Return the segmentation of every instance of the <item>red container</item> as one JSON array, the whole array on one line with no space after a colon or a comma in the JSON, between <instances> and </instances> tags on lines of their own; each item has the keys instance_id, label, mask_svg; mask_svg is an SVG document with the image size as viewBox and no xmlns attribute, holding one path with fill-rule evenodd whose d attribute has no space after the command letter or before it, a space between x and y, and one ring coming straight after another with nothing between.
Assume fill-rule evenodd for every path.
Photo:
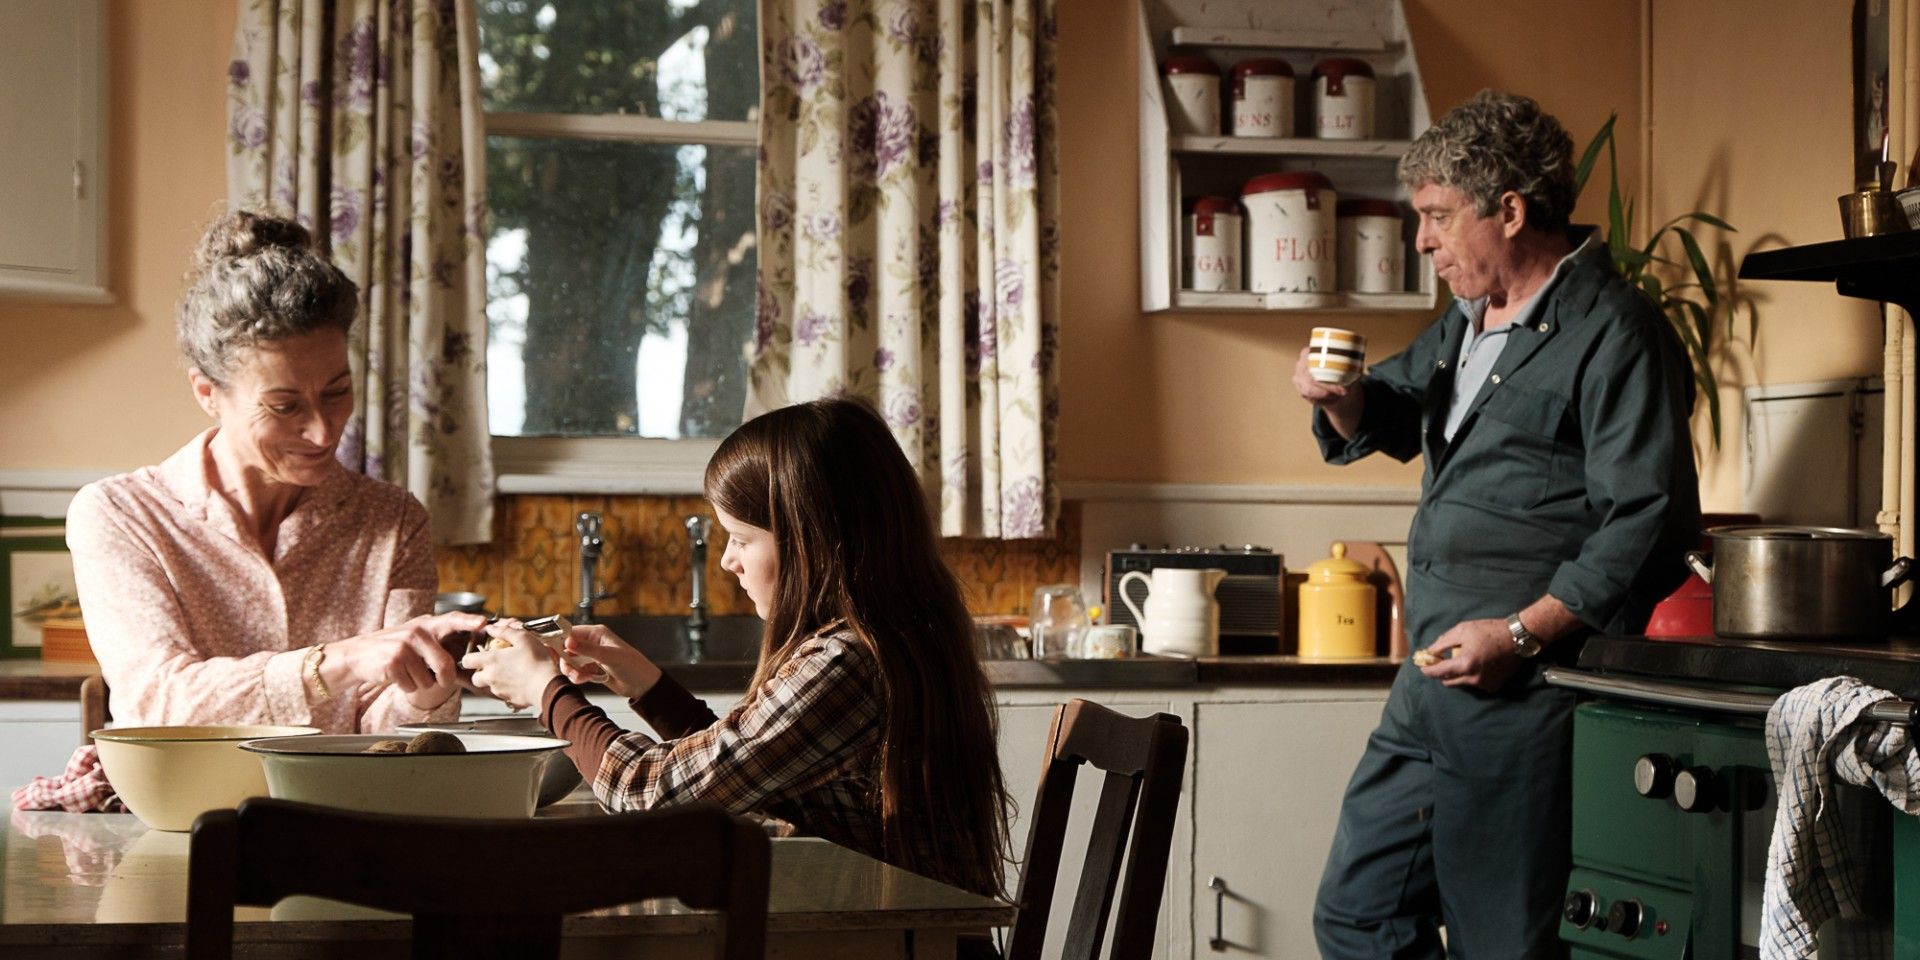
<instances>
[{"instance_id":1,"label":"red container","mask_svg":"<svg viewBox=\"0 0 1920 960\"><path fill-rule=\"evenodd\" d=\"M1652 639L1664 639L1710 637L1714 635L1712 586L1696 574L1689 574L1688 578L1672 595L1655 605L1645 630L1645 635Z\"/></svg>"}]
</instances>

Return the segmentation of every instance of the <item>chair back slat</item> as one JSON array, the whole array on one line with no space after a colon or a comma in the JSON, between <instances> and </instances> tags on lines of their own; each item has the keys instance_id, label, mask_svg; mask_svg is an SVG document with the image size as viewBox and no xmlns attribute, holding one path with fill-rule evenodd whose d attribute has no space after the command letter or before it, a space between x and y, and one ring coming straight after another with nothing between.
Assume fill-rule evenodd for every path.
<instances>
[{"instance_id":1,"label":"chair back slat","mask_svg":"<svg viewBox=\"0 0 1920 960\"><path fill-rule=\"evenodd\" d=\"M108 688L103 678L97 674L83 679L79 691L82 744L93 743L92 732L104 728L109 721Z\"/></svg>"},{"instance_id":2,"label":"chair back slat","mask_svg":"<svg viewBox=\"0 0 1920 960\"><path fill-rule=\"evenodd\" d=\"M723 914L715 957L732 960L763 955L770 849L764 831L713 806L692 806L656 812L551 820L480 820L367 814L255 797L234 810L206 813L196 822L191 843L187 956L192 960L225 960L231 955L232 907L237 904L269 906L293 894L315 896L413 915L415 956L557 956L562 915L665 896ZM490 896L483 879L501 876L551 877L556 881L516 885L510 896Z\"/></svg>"},{"instance_id":3,"label":"chair back slat","mask_svg":"<svg viewBox=\"0 0 1920 960\"><path fill-rule=\"evenodd\" d=\"M1143 958L1151 954L1186 756L1187 731L1178 718L1164 713L1145 718L1127 717L1086 701L1074 700L1056 711L1033 813L1017 901L1019 910L1009 943L1008 960L1037 960L1044 946L1078 766L1088 763L1106 773L1061 955L1066 960L1095 960L1103 943L1116 889L1121 890L1112 957L1116 960Z\"/></svg>"}]
</instances>

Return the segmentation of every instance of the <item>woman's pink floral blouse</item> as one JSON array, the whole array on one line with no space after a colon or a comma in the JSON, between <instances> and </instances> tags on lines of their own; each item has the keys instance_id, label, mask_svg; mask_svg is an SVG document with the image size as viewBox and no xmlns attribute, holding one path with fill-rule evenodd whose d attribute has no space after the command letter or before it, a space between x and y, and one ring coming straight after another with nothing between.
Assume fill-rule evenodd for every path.
<instances>
[{"instance_id":1,"label":"woman's pink floral blouse","mask_svg":"<svg viewBox=\"0 0 1920 960\"><path fill-rule=\"evenodd\" d=\"M118 725L187 724L310 724L327 732L386 731L401 723L455 719L459 710L458 695L429 715L413 707L398 688L380 685L333 692L325 702L301 671L310 646L345 639L430 612L436 581L426 510L399 487L344 470L307 492L279 528L275 556L265 557L248 525L209 484L206 457L211 428L162 463L91 484L79 491L68 512L67 535L87 634L110 690L110 713Z\"/></svg>"}]
</instances>

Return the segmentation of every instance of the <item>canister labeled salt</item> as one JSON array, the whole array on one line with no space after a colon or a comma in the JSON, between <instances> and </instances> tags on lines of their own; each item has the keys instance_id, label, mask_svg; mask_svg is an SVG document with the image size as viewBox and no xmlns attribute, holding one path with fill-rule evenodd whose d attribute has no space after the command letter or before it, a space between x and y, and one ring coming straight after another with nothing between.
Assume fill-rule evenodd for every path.
<instances>
[{"instance_id":1,"label":"canister labeled salt","mask_svg":"<svg viewBox=\"0 0 1920 960\"><path fill-rule=\"evenodd\" d=\"M1221 125L1220 70L1212 61L1200 56L1174 56L1162 62L1161 71L1166 80L1170 129L1174 134L1219 136Z\"/></svg>"},{"instance_id":2,"label":"canister labeled salt","mask_svg":"<svg viewBox=\"0 0 1920 960\"><path fill-rule=\"evenodd\" d=\"M1371 139L1375 134L1373 129L1375 86L1373 70L1367 62L1353 58L1329 58L1316 63L1313 72L1315 115L1315 137L1330 139Z\"/></svg>"},{"instance_id":3,"label":"canister labeled salt","mask_svg":"<svg viewBox=\"0 0 1920 960\"><path fill-rule=\"evenodd\" d=\"M1335 192L1326 177L1314 171L1272 173L1252 178L1242 186L1242 200L1248 219L1247 289L1258 292L1325 292L1335 290L1336 270Z\"/></svg>"},{"instance_id":4,"label":"canister labeled salt","mask_svg":"<svg viewBox=\"0 0 1920 960\"><path fill-rule=\"evenodd\" d=\"M1242 221L1238 204L1230 198L1208 196L1192 199L1187 217L1186 254L1186 279L1188 288L1197 291L1237 291L1242 289L1241 249Z\"/></svg>"},{"instance_id":5,"label":"canister labeled salt","mask_svg":"<svg viewBox=\"0 0 1920 960\"><path fill-rule=\"evenodd\" d=\"M1293 69L1286 61L1272 58L1242 60L1233 67L1232 120L1231 134L1237 137L1289 137L1293 135Z\"/></svg>"},{"instance_id":6,"label":"canister labeled salt","mask_svg":"<svg viewBox=\"0 0 1920 960\"><path fill-rule=\"evenodd\" d=\"M1339 290L1372 293L1404 292L1405 246L1403 239L1403 221L1399 205L1392 201L1373 199L1340 200L1336 206L1338 220L1337 269Z\"/></svg>"}]
</instances>

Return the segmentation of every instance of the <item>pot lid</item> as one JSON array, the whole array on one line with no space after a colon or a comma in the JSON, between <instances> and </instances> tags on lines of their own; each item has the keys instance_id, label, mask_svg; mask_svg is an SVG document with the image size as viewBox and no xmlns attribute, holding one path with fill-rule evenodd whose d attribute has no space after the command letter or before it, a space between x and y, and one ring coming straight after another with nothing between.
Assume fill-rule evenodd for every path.
<instances>
[{"instance_id":1,"label":"pot lid","mask_svg":"<svg viewBox=\"0 0 1920 960\"><path fill-rule=\"evenodd\" d=\"M1708 528L1704 534L1716 540L1810 540L1859 541L1876 540L1891 541L1891 536L1878 530L1846 528L1763 524L1759 525L1739 525Z\"/></svg>"},{"instance_id":2,"label":"pot lid","mask_svg":"<svg viewBox=\"0 0 1920 960\"><path fill-rule=\"evenodd\" d=\"M1317 561L1309 565L1307 573L1308 581L1314 583L1364 581L1371 570L1366 566L1356 561L1346 558L1346 546L1344 542L1336 541L1331 544L1332 557Z\"/></svg>"}]
</instances>

